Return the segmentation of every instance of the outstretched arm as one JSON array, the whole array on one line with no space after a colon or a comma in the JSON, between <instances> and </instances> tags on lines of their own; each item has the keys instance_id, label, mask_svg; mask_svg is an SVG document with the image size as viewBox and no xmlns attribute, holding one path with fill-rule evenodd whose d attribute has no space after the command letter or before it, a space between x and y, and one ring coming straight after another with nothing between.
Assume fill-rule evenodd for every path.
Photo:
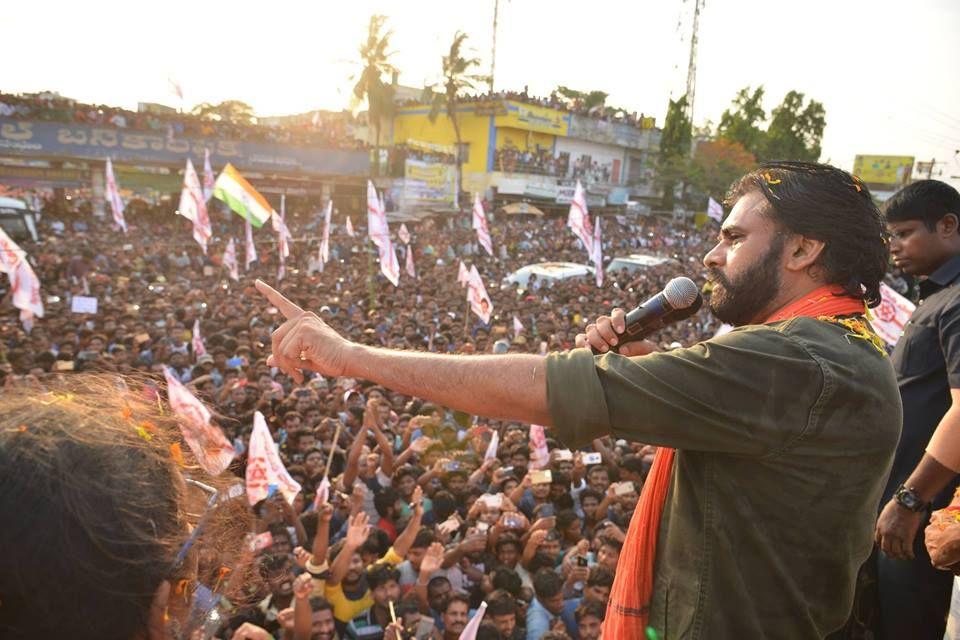
<instances>
[{"instance_id":1,"label":"outstretched arm","mask_svg":"<svg viewBox=\"0 0 960 640\"><path fill-rule=\"evenodd\" d=\"M545 357L533 355L506 355L493 357L451 356L373 348L351 342L343 338L313 313L306 312L261 281L257 281L257 288L288 320L272 334L272 355L269 362L287 372L298 382L303 379L302 370L309 369L330 376L346 376L370 380L405 394L416 396L475 415L547 425L552 424L547 402Z\"/></svg>"}]
</instances>

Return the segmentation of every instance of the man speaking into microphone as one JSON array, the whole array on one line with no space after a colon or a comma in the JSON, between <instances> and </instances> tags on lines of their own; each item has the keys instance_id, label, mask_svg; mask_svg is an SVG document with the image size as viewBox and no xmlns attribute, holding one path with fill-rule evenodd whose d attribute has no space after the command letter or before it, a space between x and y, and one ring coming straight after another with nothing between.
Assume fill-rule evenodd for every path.
<instances>
[{"instance_id":1,"label":"man speaking into microphone","mask_svg":"<svg viewBox=\"0 0 960 640\"><path fill-rule=\"evenodd\" d=\"M599 319L577 338L577 350L546 355L452 356L386 350L348 342L312 313L304 311L260 281L256 286L288 319L273 335L272 362L300 380L303 368L327 375L360 378L474 414L552 426L563 443L576 448L606 434L661 446L628 530L604 624L604 638L646 639L648 625L665 638L822 638L842 625L850 612L857 570L871 551L875 515L901 428L901 409L894 372L880 343L864 318L866 306L880 303L879 285L889 260L882 219L865 186L846 172L825 165L773 162L745 176L734 185L727 202L732 206L716 245L704 259L714 289L709 303L715 315L739 329L686 349L652 354L643 342L622 343L624 311Z\"/></svg>"}]
</instances>

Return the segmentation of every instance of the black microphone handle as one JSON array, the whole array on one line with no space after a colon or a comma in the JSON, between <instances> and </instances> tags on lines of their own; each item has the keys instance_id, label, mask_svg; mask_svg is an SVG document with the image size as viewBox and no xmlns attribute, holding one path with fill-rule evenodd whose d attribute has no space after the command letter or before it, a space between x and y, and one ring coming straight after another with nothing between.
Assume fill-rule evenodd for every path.
<instances>
[{"instance_id":1,"label":"black microphone handle","mask_svg":"<svg viewBox=\"0 0 960 640\"><path fill-rule=\"evenodd\" d=\"M624 333L617 333L618 339L618 344L610 348L610 352L619 353L620 347L631 342L642 340L658 330L673 323L689 318L699 311L703 303L703 298L699 294L694 302L688 307L672 310L656 319L652 318L650 322L643 322L644 317L650 315L650 311L645 309L645 305L636 308L627 314L627 318L634 316L634 323L626 321ZM592 346L591 350L595 356L602 353Z\"/></svg>"}]
</instances>

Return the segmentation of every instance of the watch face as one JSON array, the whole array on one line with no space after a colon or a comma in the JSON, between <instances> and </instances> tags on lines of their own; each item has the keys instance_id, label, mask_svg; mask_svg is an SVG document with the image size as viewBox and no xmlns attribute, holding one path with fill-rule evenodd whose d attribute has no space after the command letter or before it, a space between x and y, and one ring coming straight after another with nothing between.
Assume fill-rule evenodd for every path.
<instances>
[{"instance_id":1,"label":"watch face","mask_svg":"<svg viewBox=\"0 0 960 640\"><path fill-rule=\"evenodd\" d=\"M916 495L910 490L904 487L902 487L896 494L897 501L906 508L912 510L919 510L922 504Z\"/></svg>"}]
</instances>

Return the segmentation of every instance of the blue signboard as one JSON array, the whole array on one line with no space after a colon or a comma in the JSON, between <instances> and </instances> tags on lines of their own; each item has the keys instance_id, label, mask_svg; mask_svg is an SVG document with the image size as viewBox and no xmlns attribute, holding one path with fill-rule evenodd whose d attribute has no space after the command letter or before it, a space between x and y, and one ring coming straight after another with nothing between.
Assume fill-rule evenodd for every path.
<instances>
[{"instance_id":1,"label":"blue signboard","mask_svg":"<svg viewBox=\"0 0 960 640\"><path fill-rule=\"evenodd\" d=\"M367 151L246 142L208 138L171 138L163 133L111 128L102 128L47 122L23 121L0 118L0 155L52 158L104 160L109 157L116 163L182 165L188 156L201 167L205 149L210 149L212 165L219 168L229 162L241 170L266 172L364 176L369 174L369 155Z\"/></svg>"}]
</instances>

